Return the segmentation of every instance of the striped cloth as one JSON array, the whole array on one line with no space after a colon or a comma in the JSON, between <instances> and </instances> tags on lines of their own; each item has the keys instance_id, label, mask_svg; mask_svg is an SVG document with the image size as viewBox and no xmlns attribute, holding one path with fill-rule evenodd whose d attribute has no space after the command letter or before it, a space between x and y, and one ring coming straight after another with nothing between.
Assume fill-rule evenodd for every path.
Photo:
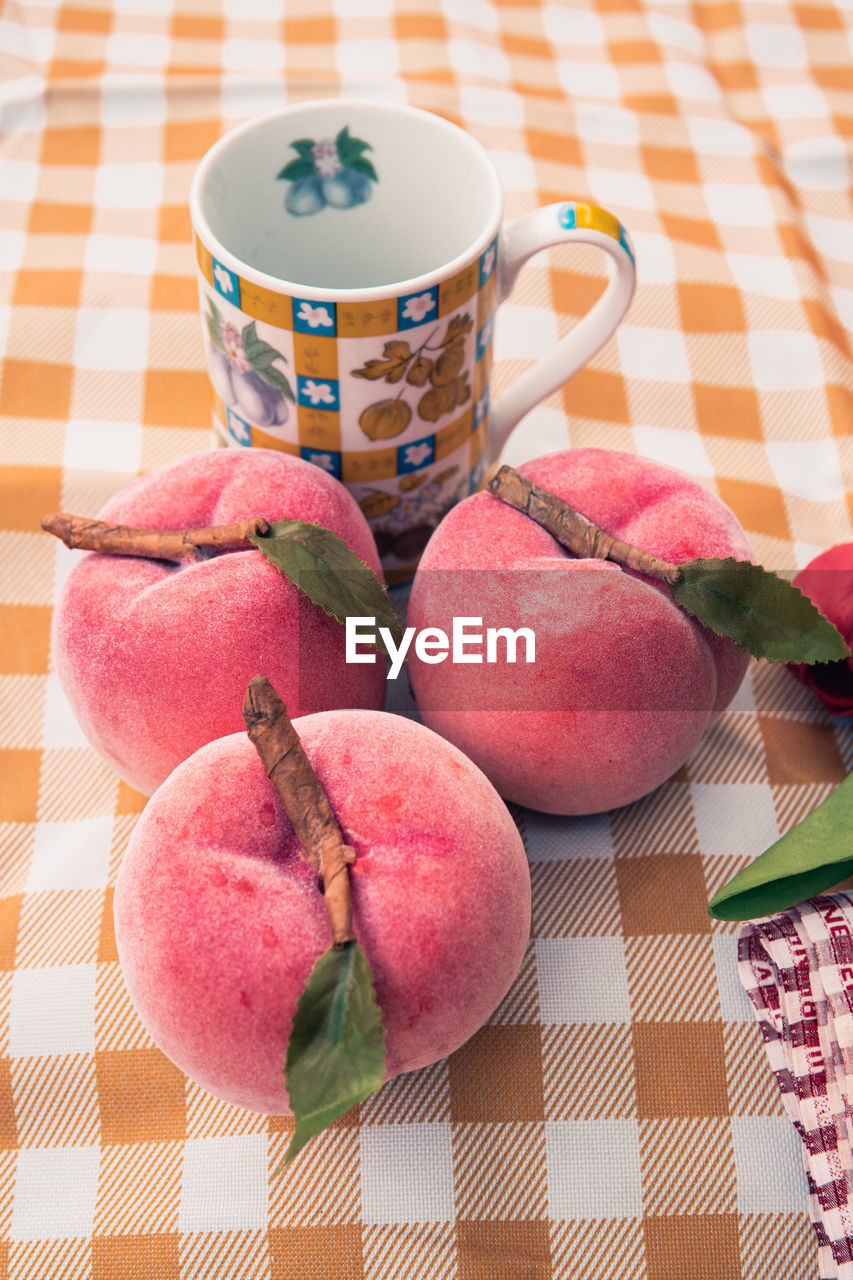
<instances>
[{"instance_id":1,"label":"striped cloth","mask_svg":"<svg viewBox=\"0 0 853 1280\"><path fill-rule=\"evenodd\" d=\"M736 701L675 778L631 807L580 820L515 811L533 876L533 931L527 959L506 1001L469 1045L436 1066L395 1081L324 1134L276 1179L290 1125L219 1104L187 1081L148 1040L125 996L111 923L115 873L144 801L91 752L58 688L49 641L52 608L72 555L37 528L50 509L91 514L138 473L212 443L187 198L196 162L227 127L287 102L337 93L411 102L464 126L489 149L504 181L507 219L566 197L606 206L628 227L638 255L638 288L626 321L585 370L519 425L505 455L510 463L568 445L624 448L681 466L731 504L766 566L793 571L826 546L853 539L853 251L850 154L853 120L850 0L166 0L7 0L0 24L0 1280L659 1280L815 1280L817 1258L800 1155L736 968L735 926L708 918L706 901L733 873L812 809L853 766L853 739L784 671L755 662ZM536 257L501 310L494 344L497 394L591 306L604 284L601 256L581 246ZM414 715L403 689L389 705Z\"/></svg>"},{"instance_id":2,"label":"striped cloth","mask_svg":"<svg viewBox=\"0 0 853 1280\"><path fill-rule=\"evenodd\" d=\"M817 1233L821 1280L851 1280L853 1276L853 1113L849 1086L853 1075L853 896L845 892L816 898L786 912L741 927L738 938L739 974L757 1013L771 1067L777 1080L785 1108L800 1138L809 1187L809 1212Z\"/></svg>"}]
</instances>

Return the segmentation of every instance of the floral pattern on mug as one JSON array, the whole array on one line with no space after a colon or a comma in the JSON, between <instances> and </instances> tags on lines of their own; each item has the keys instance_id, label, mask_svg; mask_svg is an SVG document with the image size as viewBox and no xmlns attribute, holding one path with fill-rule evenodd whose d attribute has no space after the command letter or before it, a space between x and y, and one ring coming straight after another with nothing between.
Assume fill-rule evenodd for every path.
<instances>
[{"instance_id":1,"label":"floral pattern on mug","mask_svg":"<svg viewBox=\"0 0 853 1280\"><path fill-rule=\"evenodd\" d=\"M212 299L208 296L207 330L209 341L209 373L214 387L228 408L236 411L258 427L282 426L289 417L288 401L296 400L291 385L284 373L274 365L279 361L286 363L286 357L257 335L256 322L250 321L240 331L232 322L225 321Z\"/></svg>"},{"instance_id":2,"label":"floral pattern on mug","mask_svg":"<svg viewBox=\"0 0 853 1280\"><path fill-rule=\"evenodd\" d=\"M318 383L311 379L307 379L304 384L303 389L304 394L312 405L334 405L335 398L331 388L328 383Z\"/></svg>"},{"instance_id":3,"label":"floral pattern on mug","mask_svg":"<svg viewBox=\"0 0 853 1280\"><path fill-rule=\"evenodd\" d=\"M350 135L346 125L333 139L299 139L289 144L298 154L277 174L277 179L292 183L285 199L285 208L291 215L299 217L316 214L327 206L342 209L365 203L373 193L371 183L378 182L376 168L363 153L372 149L368 142Z\"/></svg>"},{"instance_id":4,"label":"floral pattern on mug","mask_svg":"<svg viewBox=\"0 0 853 1280\"><path fill-rule=\"evenodd\" d=\"M334 328L334 323L327 308L321 305L313 306L307 302L301 302L298 317L303 324L307 324L311 330L325 327Z\"/></svg>"},{"instance_id":5,"label":"floral pattern on mug","mask_svg":"<svg viewBox=\"0 0 853 1280\"><path fill-rule=\"evenodd\" d=\"M434 310L436 305L435 299L429 291L409 299L406 303L402 313L405 319L420 322L424 320L430 311Z\"/></svg>"},{"instance_id":6,"label":"floral pattern on mug","mask_svg":"<svg viewBox=\"0 0 853 1280\"><path fill-rule=\"evenodd\" d=\"M225 323L221 328L222 341L225 355L232 367L241 373L247 372L252 366L247 358L240 333L232 323Z\"/></svg>"}]
</instances>

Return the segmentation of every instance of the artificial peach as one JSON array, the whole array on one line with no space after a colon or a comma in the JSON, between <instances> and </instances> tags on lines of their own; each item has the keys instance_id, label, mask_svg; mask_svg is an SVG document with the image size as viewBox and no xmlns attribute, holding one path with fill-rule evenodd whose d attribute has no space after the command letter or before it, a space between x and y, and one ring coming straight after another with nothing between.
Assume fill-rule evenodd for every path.
<instances>
[{"instance_id":1,"label":"artificial peach","mask_svg":"<svg viewBox=\"0 0 853 1280\"><path fill-rule=\"evenodd\" d=\"M794 577L793 584L805 593L822 613L838 630L849 645L853 648L853 542L836 545L817 555ZM809 687L831 715L853 717L853 656L835 662L807 664L791 664L790 669L797 678Z\"/></svg>"},{"instance_id":2,"label":"artificial peach","mask_svg":"<svg viewBox=\"0 0 853 1280\"><path fill-rule=\"evenodd\" d=\"M153 1040L186 1074L216 1096L259 1112L287 1113L288 1101L282 1074L292 1018L307 975L329 944L329 924L315 874L302 858L293 828L253 746L243 733L210 742L177 768L151 798L134 831L121 866L115 893L115 925L119 958L131 999ZM357 854L350 875L355 932L371 966L385 1033L387 1077L426 1065L455 1050L483 1024L506 993L520 965L530 931L530 880L523 844L508 811L482 772L455 748L413 720L382 712L344 710L308 715L293 722L348 844Z\"/></svg>"},{"instance_id":3,"label":"artificial peach","mask_svg":"<svg viewBox=\"0 0 853 1280\"><path fill-rule=\"evenodd\" d=\"M247 683L259 669L269 673L293 715L337 707L380 708L384 697L383 667L346 665L343 627L312 603L253 547L216 554L194 562L172 563L157 559L84 553L67 577L55 611L52 646L58 674L72 710L91 744L129 784L148 794L200 745L242 727L240 707ZM248 516L312 521L333 530L372 570L379 571L379 559L365 519L351 496L334 478L298 458L265 449L219 450L193 455L142 476L105 505L100 517L111 522L158 529L181 529L229 523Z\"/></svg>"},{"instance_id":4,"label":"artificial peach","mask_svg":"<svg viewBox=\"0 0 853 1280\"><path fill-rule=\"evenodd\" d=\"M483 662L484 653L469 645L465 662L409 657L409 672L422 720L470 755L505 798L549 813L584 814L630 803L658 786L686 761L708 726L731 701L745 673L748 657L679 609L661 583L605 560L576 558L526 515L486 491L469 497L447 515L427 545L412 587L407 621L419 630L430 626L450 633L453 617L479 619L484 627L534 630L535 662ZM752 558L748 540L733 513L707 489L675 469L628 453L596 449L581 449L548 455L518 469L532 481L560 497L601 528L674 564L696 557Z\"/></svg>"}]
</instances>

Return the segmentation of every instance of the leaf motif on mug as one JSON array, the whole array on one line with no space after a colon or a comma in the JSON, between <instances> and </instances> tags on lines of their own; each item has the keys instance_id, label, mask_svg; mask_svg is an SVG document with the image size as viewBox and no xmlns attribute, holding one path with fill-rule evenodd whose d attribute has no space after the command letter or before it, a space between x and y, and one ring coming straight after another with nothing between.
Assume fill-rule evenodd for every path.
<instances>
[{"instance_id":1,"label":"leaf motif on mug","mask_svg":"<svg viewBox=\"0 0 853 1280\"><path fill-rule=\"evenodd\" d=\"M428 479L427 472L421 473L409 473L401 477L398 482L398 486L401 492L410 492L419 487Z\"/></svg>"},{"instance_id":2,"label":"leaf motif on mug","mask_svg":"<svg viewBox=\"0 0 853 1280\"><path fill-rule=\"evenodd\" d=\"M348 168L355 172L363 175L375 182L378 182L378 175L371 161L364 157L357 157L349 162Z\"/></svg>"},{"instance_id":3,"label":"leaf motif on mug","mask_svg":"<svg viewBox=\"0 0 853 1280\"><path fill-rule=\"evenodd\" d=\"M384 359L373 358L366 361L362 368L351 371L353 376L373 380L383 379L390 383L395 383L401 380L405 374L407 366L414 356L408 343L400 340L392 340L384 344Z\"/></svg>"},{"instance_id":4,"label":"leaf motif on mug","mask_svg":"<svg viewBox=\"0 0 853 1280\"><path fill-rule=\"evenodd\" d=\"M445 334L441 341L442 346L447 347L456 343L460 343L473 327L472 317L467 312L463 315L454 317L450 320Z\"/></svg>"},{"instance_id":5,"label":"leaf motif on mug","mask_svg":"<svg viewBox=\"0 0 853 1280\"><path fill-rule=\"evenodd\" d=\"M300 157L293 160L281 170L277 176L277 180L282 180L295 181L306 177L310 177L314 172L314 167L310 158L304 158Z\"/></svg>"},{"instance_id":6,"label":"leaf motif on mug","mask_svg":"<svg viewBox=\"0 0 853 1280\"><path fill-rule=\"evenodd\" d=\"M430 359L421 355L414 362L411 366L406 376L406 381L412 386L423 387L433 371L434 362Z\"/></svg>"},{"instance_id":7,"label":"leaf motif on mug","mask_svg":"<svg viewBox=\"0 0 853 1280\"><path fill-rule=\"evenodd\" d=\"M286 357L257 335L255 320L244 325L241 335L243 352L252 369L265 381L282 393L290 401L295 402L294 393L288 380L282 372L274 367L274 361L280 360L286 363Z\"/></svg>"},{"instance_id":8,"label":"leaf motif on mug","mask_svg":"<svg viewBox=\"0 0 853 1280\"><path fill-rule=\"evenodd\" d=\"M372 149L371 145L362 139L352 137L349 133L349 129L346 125L338 134L335 140L336 150L342 166L365 175L374 182L378 181L378 175L372 163L362 153Z\"/></svg>"},{"instance_id":9,"label":"leaf motif on mug","mask_svg":"<svg viewBox=\"0 0 853 1280\"><path fill-rule=\"evenodd\" d=\"M401 500L399 496L379 491L374 491L360 500L359 505L366 518L373 519L386 515L400 505Z\"/></svg>"},{"instance_id":10,"label":"leaf motif on mug","mask_svg":"<svg viewBox=\"0 0 853 1280\"><path fill-rule=\"evenodd\" d=\"M221 331L222 321L221 315L211 298L208 295L207 299L209 311L206 317L206 321L208 334L213 345L220 351L224 351L224 344Z\"/></svg>"}]
</instances>

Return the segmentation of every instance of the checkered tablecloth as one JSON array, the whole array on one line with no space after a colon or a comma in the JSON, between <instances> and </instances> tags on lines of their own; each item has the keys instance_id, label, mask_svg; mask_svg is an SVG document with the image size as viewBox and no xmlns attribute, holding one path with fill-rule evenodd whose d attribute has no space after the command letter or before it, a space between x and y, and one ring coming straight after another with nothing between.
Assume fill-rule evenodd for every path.
<instances>
[{"instance_id":1,"label":"checkered tablecloth","mask_svg":"<svg viewBox=\"0 0 853 1280\"><path fill-rule=\"evenodd\" d=\"M289 1125L220 1104L186 1081L148 1040L124 993L110 921L115 872L143 803L89 749L67 710L50 660L50 611L72 556L37 526L55 508L90 514L137 473L212 443L186 196L201 153L231 124L289 101L341 93L412 102L464 125L491 151L504 181L508 218L567 196L608 206L629 228L638 254L638 290L625 324L587 368L519 427L506 453L511 462L571 444L631 449L681 466L734 507L766 566L792 571L829 544L853 539L853 220L853 11L848 0L102 0L6 0L0 12L0 968L0 1278L48 1280L815 1280L818 1260L800 1154L736 969L735 927L706 916L710 894L825 796L853 765L853 728L832 722L787 672L755 663L735 703L675 778L634 806L583 820L516 812L533 874L533 937L520 977L489 1025L449 1060L394 1082L310 1145L284 1176L274 1179ZM496 329L496 389L506 386L589 307L604 283L600 257L585 247L546 253L525 269Z\"/></svg>"}]
</instances>

